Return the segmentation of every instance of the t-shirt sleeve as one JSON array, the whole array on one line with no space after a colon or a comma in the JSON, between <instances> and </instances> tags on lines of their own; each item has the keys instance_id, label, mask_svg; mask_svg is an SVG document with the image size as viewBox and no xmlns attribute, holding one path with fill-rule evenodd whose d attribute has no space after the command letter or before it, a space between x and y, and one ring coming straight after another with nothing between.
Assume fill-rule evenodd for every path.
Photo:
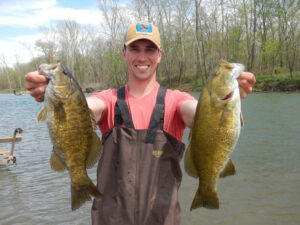
<instances>
[{"instance_id":1,"label":"t-shirt sleeve","mask_svg":"<svg viewBox=\"0 0 300 225\"><path fill-rule=\"evenodd\" d=\"M180 107L183 101L190 100L196 100L195 97L194 97L188 93L186 92L178 91L174 91L173 95L175 95L173 96L177 99L176 104L177 102L176 106L176 110L180 113Z\"/></svg>"}]
</instances>

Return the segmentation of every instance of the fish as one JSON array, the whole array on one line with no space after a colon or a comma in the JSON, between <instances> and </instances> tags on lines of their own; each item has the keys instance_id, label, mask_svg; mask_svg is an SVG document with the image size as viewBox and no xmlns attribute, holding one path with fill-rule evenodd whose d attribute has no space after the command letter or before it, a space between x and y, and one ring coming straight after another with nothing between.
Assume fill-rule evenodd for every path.
<instances>
[{"instance_id":1,"label":"fish","mask_svg":"<svg viewBox=\"0 0 300 225\"><path fill-rule=\"evenodd\" d=\"M190 208L191 211L198 208L202 207L210 209L219 209L219 200L217 190L217 184L219 177L224 177L236 174L235 167L230 156L238 141L241 129L244 124L241 109L241 102L239 88L237 78L244 70L244 65L237 63L230 63L224 60L219 60L214 73L210 76L199 98L193 123L190 130L189 143L184 159L184 168L188 175L199 179L199 183L198 188Z\"/></svg>"},{"instance_id":2,"label":"fish","mask_svg":"<svg viewBox=\"0 0 300 225\"><path fill-rule=\"evenodd\" d=\"M40 73L50 79L45 92L44 105L38 116L38 122L46 121L48 127L49 135L53 145L53 149L51 154L50 161L51 168L55 171L62 172L66 170L69 172L71 183L71 207L72 211L76 210L85 202L92 199L90 197L100 198L103 196L89 177L86 169L92 167L99 159L102 149L102 144L96 132L96 127L93 114L88 107L86 99L78 83L67 68L61 63L55 63L51 64L42 64L39 68Z\"/></svg>"}]
</instances>

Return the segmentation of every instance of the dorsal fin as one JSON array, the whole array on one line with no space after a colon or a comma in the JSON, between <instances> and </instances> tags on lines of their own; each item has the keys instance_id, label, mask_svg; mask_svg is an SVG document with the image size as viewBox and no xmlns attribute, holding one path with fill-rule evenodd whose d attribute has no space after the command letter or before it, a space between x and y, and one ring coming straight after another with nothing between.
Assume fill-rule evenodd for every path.
<instances>
[{"instance_id":1,"label":"dorsal fin","mask_svg":"<svg viewBox=\"0 0 300 225\"><path fill-rule=\"evenodd\" d=\"M230 63L222 59L220 61L219 59L219 64L220 66L225 68L231 70L234 68Z\"/></svg>"}]
</instances>

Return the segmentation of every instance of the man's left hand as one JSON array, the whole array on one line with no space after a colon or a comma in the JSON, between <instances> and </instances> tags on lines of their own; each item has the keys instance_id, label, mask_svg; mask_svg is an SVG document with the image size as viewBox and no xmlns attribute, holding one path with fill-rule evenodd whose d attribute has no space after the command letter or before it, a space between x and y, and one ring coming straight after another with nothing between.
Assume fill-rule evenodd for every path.
<instances>
[{"instance_id":1,"label":"man's left hand","mask_svg":"<svg viewBox=\"0 0 300 225\"><path fill-rule=\"evenodd\" d=\"M253 85L257 82L256 81L254 74L253 74L249 72L244 72L240 74L240 75L237 79L239 84L240 94L241 98L246 98L249 93L252 93L253 89Z\"/></svg>"}]
</instances>

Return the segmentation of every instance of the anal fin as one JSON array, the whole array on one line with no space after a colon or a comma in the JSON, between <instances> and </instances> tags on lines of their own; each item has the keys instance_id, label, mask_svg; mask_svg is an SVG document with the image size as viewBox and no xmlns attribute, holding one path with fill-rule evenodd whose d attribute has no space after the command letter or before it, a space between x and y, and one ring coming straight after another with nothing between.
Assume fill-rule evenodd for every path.
<instances>
[{"instance_id":1,"label":"anal fin","mask_svg":"<svg viewBox=\"0 0 300 225\"><path fill-rule=\"evenodd\" d=\"M221 178L226 177L231 175L235 175L236 172L235 167L231 159L229 159L226 165L223 170L220 174L219 177Z\"/></svg>"}]
</instances>

